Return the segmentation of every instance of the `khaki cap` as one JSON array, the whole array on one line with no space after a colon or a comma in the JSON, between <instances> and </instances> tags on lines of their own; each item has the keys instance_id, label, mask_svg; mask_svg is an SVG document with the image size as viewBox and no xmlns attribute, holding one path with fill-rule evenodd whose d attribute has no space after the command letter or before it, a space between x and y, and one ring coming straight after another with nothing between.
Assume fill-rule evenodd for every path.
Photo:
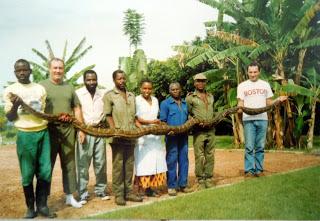
<instances>
[{"instance_id":1,"label":"khaki cap","mask_svg":"<svg viewBox=\"0 0 320 221\"><path fill-rule=\"evenodd\" d=\"M196 74L193 78L195 80L207 80L206 76L204 74L200 73Z\"/></svg>"}]
</instances>

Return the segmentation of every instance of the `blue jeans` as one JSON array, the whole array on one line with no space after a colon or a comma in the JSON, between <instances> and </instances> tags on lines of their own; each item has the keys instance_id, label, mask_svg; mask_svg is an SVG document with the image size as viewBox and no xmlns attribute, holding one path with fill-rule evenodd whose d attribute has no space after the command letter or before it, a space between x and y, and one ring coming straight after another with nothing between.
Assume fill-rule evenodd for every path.
<instances>
[{"instance_id":1,"label":"blue jeans","mask_svg":"<svg viewBox=\"0 0 320 221\"><path fill-rule=\"evenodd\" d=\"M266 139L266 135L268 122L267 120L252 120L250 121L244 121L245 147L245 173L249 173L256 174L263 172L264 152L264 148Z\"/></svg>"},{"instance_id":2,"label":"blue jeans","mask_svg":"<svg viewBox=\"0 0 320 221\"><path fill-rule=\"evenodd\" d=\"M185 187L187 186L188 178L188 164L189 166L188 157L188 136L186 135L178 135L176 136L167 136L166 139L166 148L167 152L166 157L168 171L167 172L167 184L168 188L172 188ZM177 166L178 168L178 174L177 171Z\"/></svg>"}]
</instances>

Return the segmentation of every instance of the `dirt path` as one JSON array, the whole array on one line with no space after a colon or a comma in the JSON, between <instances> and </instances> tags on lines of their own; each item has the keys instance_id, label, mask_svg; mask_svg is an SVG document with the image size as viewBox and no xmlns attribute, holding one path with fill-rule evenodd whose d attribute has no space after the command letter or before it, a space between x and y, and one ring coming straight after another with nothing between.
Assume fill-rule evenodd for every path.
<instances>
[{"instance_id":1,"label":"dirt path","mask_svg":"<svg viewBox=\"0 0 320 221\"><path fill-rule=\"evenodd\" d=\"M25 206L22 188L20 184L20 174L16 152L14 146L8 146L0 148L0 169L1 173L0 184L0 218L19 218L23 216L25 211ZM93 197L84 207L80 209L76 209L69 207L64 204L64 195L62 191L62 186L60 165L58 159L53 173L52 192L48 202L49 206L58 214L58 218L78 218L83 217L117 208L113 200L113 196L110 201L102 201ZM214 175L216 185L231 183L243 180L243 151L233 150L217 150L215 154L215 166ZM310 166L320 165L320 156L309 155L298 153L273 152L271 153L266 153L265 162L266 175L271 175L277 173ZM195 181L194 174L194 161L193 152L192 148L189 152L190 167L189 170L190 184L193 185ZM108 147L107 152L108 185L110 189L111 173L111 151ZM90 168L90 175L91 179L89 185L89 190L93 196L93 187L95 181L92 168ZM145 198L144 202L158 200L168 196L164 195L159 198ZM127 203L130 205L139 203Z\"/></svg>"}]
</instances>

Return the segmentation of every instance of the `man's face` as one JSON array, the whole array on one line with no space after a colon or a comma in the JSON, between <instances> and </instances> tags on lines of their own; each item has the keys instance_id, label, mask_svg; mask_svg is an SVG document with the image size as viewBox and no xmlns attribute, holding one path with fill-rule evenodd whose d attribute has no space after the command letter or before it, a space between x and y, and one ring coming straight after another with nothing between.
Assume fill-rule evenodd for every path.
<instances>
[{"instance_id":1,"label":"man's face","mask_svg":"<svg viewBox=\"0 0 320 221\"><path fill-rule=\"evenodd\" d=\"M85 78L84 83L86 87L89 92L94 92L96 90L97 84L97 78L96 74L92 73L87 73L89 74L86 74Z\"/></svg>"},{"instance_id":2,"label":"man's face","mask_svg":"<svg viewBox=\"0 0 320 221\"><path fill-rule=\"evenodd\" d=\"M21 84L26 84L30 83L30 79L31 70L29 66L29 65L24 62L18 62L14 67L15 70L14 71L16 76L18 80L18 82L23 83Z\"/></svg>"},{"instance_id":3,"label":"man's face","mask_svg":"<svg viewBox=\"0 0 320 221\"><path fill-rule=\"evenodd\" d=\"M126 84L126 78L124 74L125 73L117 73L115 79L114 78L114 83L116 87L117 88L121 90L125 90Z\"/></svg>"},{"instance_id":4,"label":"man's face","mask_svg":"<svg viewBox=\"0 0 320 221\"><path fill-rule=\"evenodd\" d=\"M196 81L195 79L194 85L196 89L201 91L205 89L207 80L203 79L197 79Z\"/></svg>"},{"instance_id":5,"label":"man's face","mask_svg":"<svg viewBox=\"0 0 320 221\"><path fill-rule=\"evenodd\" d=\"M171 86L170 84L169 92L170 94L173 98L178 99L181 97L181 89L180 85L176 84L172 84Z\"/></svg>"},{"instance_id":6,"label":"man's face","mask_svg":"<svg viewBox=\"0 0 320 221\"><path fill-rule=\"evenodd\" d=\"M248 74L249 78L252 82L256 82L259 78L260 73L259 68L258 66L249 66L248 69Z\"/></svg>"},{"instance_id":7,"label":"man's face","mask_svg":"<svg viewBox=\"0 0 320 221\"><path fill-rule=\"evenodd\" d=\"M54 60L53 60L50 65L49 69L50 75L50 77L53 82L60 83L63 81L64 73L64 65L62 61Z\"/></svg>"}]
</instances>

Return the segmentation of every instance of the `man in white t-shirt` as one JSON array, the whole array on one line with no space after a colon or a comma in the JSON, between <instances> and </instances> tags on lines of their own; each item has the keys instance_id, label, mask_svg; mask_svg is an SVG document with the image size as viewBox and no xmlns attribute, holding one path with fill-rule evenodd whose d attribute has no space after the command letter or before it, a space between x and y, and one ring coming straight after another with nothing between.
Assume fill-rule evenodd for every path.
<instances>
[{"instance_id":1,"label":"man in white t-shirt","mask_svg":"<svg viewBox=\"0 0 320 221\"><path fill-rule=\"evenodd\" d=\"M245 160L244 164L245 176L250 177L255 176L259 176L263 175L264 149L265 144L267 129L268 121L268 117L266 112L260 114L254 115L248 115L243 113L243 120L245 140ZM269 83L260 79L259 78L260 72L260 68L258 62L252 62L248 67L248 75L249 79L239 84L237 90L238 106L246 107L251 108L259 108L271 105L276 101L272 99L273 93ZM287 96L281 96L276 99L281 101L281 102L287 99ZM242 111L240 110L238 111L242 114Z\"/></svg>"}]
</instances>

